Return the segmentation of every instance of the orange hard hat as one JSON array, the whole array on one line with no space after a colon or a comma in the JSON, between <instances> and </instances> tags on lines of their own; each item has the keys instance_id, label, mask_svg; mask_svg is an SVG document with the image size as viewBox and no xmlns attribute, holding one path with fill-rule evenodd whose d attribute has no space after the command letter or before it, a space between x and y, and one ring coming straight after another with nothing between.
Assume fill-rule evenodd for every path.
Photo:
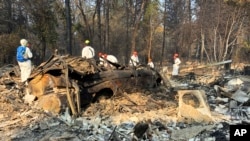
<instances>
[{"instance_id":1,"label":"orange hard hat","mask_svg":"<svg viewBox=\"0 0 250 141\"><path fill-rule=\"evenodd\" d=\"M176 54L175 52L174 57L178 57L179 56L177 52Z\"/></svg>"}]
</instances>

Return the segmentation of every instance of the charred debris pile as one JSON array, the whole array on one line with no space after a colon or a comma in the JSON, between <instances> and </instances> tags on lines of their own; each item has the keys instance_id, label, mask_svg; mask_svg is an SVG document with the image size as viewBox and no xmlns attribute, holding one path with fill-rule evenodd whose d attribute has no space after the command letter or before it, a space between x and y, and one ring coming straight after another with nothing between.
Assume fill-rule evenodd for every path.
<instances>
[{"instance_id":1,"label":"charred debris pile","mask_svg":"<svg viewBox=\"0 0 250 141\"><path fill-rule=\"evenodd\" d=\"M247 74L247 68L236 72L214 71L216 66L230 62L222 62L212 65L200 66L196 68L182 68L178 78L171 79L168 69L164 68L158 71L145 66L132 67L122 66L119 64L108 63L114 67L107 68L97 65L96 60L91 60L78 57L53 55L50 59L39 66L33 69L32 74L28 80L28 85L23 86L19 84L19 71L18 66L8 65L1 68L0 79L0 89L1 93L0 98L1 107L0 122L0 133L5 136L0 137L1 140L95 140L124 140L128 141L135 140L195 140L199 139L216 140L229 140L229 124L249 124L250 109L249 106L250 78Z\"/></svg>"}]
</instances>

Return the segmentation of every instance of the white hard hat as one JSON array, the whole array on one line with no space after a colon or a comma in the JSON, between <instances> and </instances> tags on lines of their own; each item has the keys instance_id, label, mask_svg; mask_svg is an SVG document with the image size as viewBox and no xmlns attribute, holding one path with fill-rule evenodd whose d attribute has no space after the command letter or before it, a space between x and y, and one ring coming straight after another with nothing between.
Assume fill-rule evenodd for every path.
<instances>
[{"instance_id":1,"label":"white hard hat","mask_svg":"<svg viewBox=\"0 0 250 141\"><path fill-rule=\"evenodd\" d=\"M21 39L20 42L21 45L23 46L27 46L28 41L25 39Z\"/></svg>"}]
</instances>

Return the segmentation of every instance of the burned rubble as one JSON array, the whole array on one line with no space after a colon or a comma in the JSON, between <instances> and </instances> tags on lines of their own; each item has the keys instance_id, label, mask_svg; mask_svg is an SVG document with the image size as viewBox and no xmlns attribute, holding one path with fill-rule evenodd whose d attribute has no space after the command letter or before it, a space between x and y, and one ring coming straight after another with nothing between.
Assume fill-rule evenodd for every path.
<instances>
[{"instance_id":1,"label":"burned rubble","mask_svg":"<svg viewBox=\"0 0 250 141\"><path fill-rule=\"evenodd\" d=\"M109 63L117 68L115 69L107 68L97 65L96 60L90 60L78 57L53 55L49 60L34 68L28 82L28 86L21 86L19 83L19 71L18 66L8 65L1 68L0 79L0 105L1 109L0 120L0 131L1 135L0 140L16 140L20 141L25 140L81 140L91 141L122 140L126 141L139 140L150 140L154 141L163 140L207 140L211 141L220 140L229 140L229 125L240 124L249 124L250 109L249 106L250 78L247 74L241 75L233 73L227 73L223 70L219 71L211 71L216 69L215 66L230 62L217 63L214 65L207 65L189 70L181 69L181 75L177 78L171 79L169 73L171 68L163 68L158 71L151 69L146 66L130 67ZM203 72L202 68L206 68L206 73Z\"/></svg>"}]
</instances>

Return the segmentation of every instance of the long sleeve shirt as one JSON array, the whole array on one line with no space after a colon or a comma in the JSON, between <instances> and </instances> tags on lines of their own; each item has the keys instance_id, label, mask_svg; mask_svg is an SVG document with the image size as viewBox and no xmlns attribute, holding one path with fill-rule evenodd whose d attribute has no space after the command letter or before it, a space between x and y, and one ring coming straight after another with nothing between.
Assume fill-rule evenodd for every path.
<instances>
[{"instance_id":1,"label":"long sleeve shirt","mask_svg":"<svg viewBox=\"0 0 250 141\"><path fill-rule=\"evenodd\" d=\"M26 52L25 50L24 58L29 59L33 57L33 55L29 48L27 46L26 48Z\"/></svg>"},{"instance_id":2,"label":"long sleeve shirt","mask_svg":"<svg viewBox=\"0 0 250 141\"><path fill-rule=\"evenodd\" d=\"M118 62L117 58L113 55L107 55L107 60L113 63L118 63Z\"/></svg>"},{"instance_id":3,"label":"long sleeve shirt","mask_svg":"<svg viewBox=\"0 0 250 141\"><path fill-rule=\"evenodd\" d=\"M133 66L137 66L139 64L139 60L138 56L132 55L129 62L129 65Z\"/></svg>"},{"instance_id":4,"label":"long sleeve shirt","mask_svg":"<svg viewBox=\"0 0 250 141\"><path fill-rule=\"evenodd\" d=\"M181 62L179 58L175 58L174 63L175 65L179 65Z\"/></svg>"},{"instance_id":5,"label":"long sleeve shirt","mask_svg":"<svg viewBox=\"0 0 250 141\"><path fill-rule=\"evenodd\" d=\"M85 46L82 50L82 57L84 58L91 59L89 58L94 58L95 54L95 53L94 49L90 46Z\"/></svg>"}]
</instances>

